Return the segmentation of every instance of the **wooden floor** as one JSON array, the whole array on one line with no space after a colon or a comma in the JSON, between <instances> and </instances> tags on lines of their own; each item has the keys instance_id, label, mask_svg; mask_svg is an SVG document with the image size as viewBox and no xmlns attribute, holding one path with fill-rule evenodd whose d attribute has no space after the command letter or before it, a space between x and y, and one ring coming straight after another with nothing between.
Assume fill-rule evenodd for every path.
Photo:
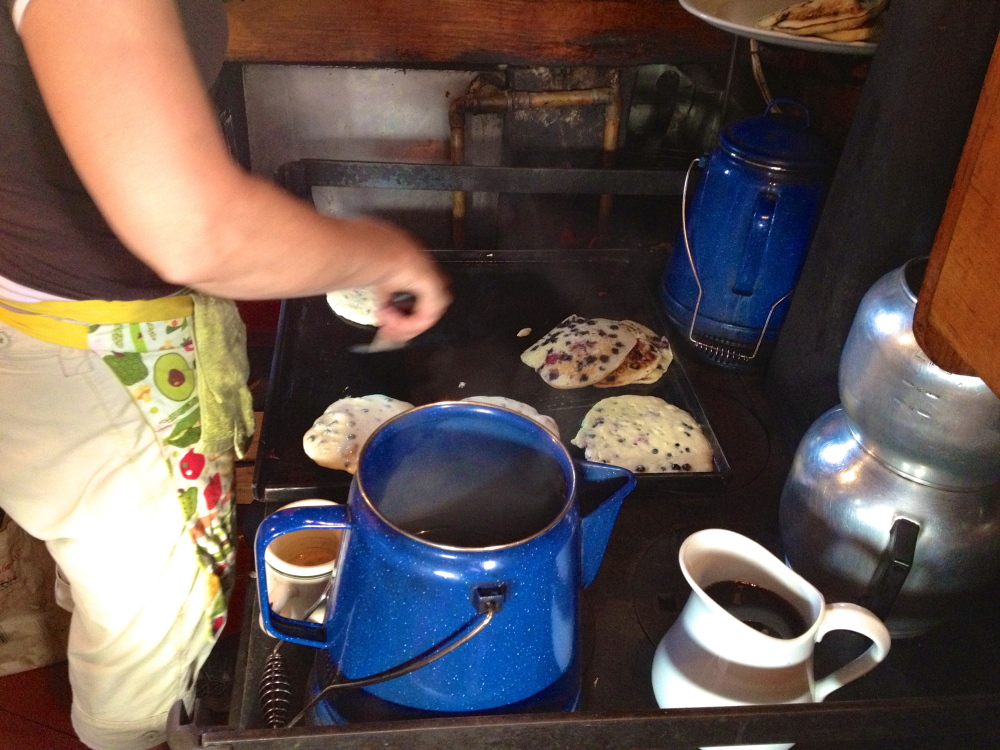
<instances>
[{"instance_id":1,"label":"wooden floor","mask_svg":"<svg viewBox=\"0 0 1000 750\"><path fill-rule=\"evenodd\" d=\"M65 662L0 678L0 750L85 750L86 746L77 740L70 722L71 695Z\"/></svg>"},{"instance_id":2,"label":"wooden floor","mask_svg":"<svg viewBox=\"0 0 1000 750\"><path fill-rule=\"evenodd\" d=\"M71 695L66 662L61 662L53 665L11 675L0 677L0 750L86 750L86 746L75 737L70 718ZM229 658L240 638L239 615L243 610L243 603L246 592L245 586L237 585L230 599L231 618L222 634L206 669L208 673L217 672L221 662ZM249 552L241 536L238 552L238 581L245 581L249 557ZM222 704L228 707L228 691L222 697ZM222 654L217 666L211 660ZM222 682L224 692L230 686L229 682Z\"/></svg>"}]
</instances>

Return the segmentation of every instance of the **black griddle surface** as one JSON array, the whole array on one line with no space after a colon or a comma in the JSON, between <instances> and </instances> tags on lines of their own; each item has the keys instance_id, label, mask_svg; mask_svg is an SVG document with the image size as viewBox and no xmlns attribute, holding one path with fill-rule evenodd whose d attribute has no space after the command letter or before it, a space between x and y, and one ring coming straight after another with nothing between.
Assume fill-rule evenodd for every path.
<instances>
[{"instance_id":1,"label":"black griddle surface","mask_svg":"<svg viewBox=\"0 0 1000 750\"><path fill-rule=\"evenodd\" d=\"M658 383L610 388L553 389L519 359L521 352L569 315L634 320L670 337L674 335L661 314L655 295L655 280L664 260L659 252L648 249L615 250L501 251L439 251L435 256L450 279L454 301L440 322L401 350L374 354L349 353L350 346L370 341L375 331L340 319L321 296L283 301L254 479L254 498L264 501L289 501L310 497L344 501L352 477L348 473L320 467L303 453L302 436L329 405L340 398L380 393L418 405L475 396L503 396L524 402L557 420L563 442L575 458L583 458L582 451L570 443L587 411L600 399L625 394L655 395L690 412L703 428L715 452L715 471L699 473L639 474L636 494L665 491L712 494L724 487L731 469L678 356ZM516 335L524 328L532 329L526 337Z\"/></svg>"}]
</instances>

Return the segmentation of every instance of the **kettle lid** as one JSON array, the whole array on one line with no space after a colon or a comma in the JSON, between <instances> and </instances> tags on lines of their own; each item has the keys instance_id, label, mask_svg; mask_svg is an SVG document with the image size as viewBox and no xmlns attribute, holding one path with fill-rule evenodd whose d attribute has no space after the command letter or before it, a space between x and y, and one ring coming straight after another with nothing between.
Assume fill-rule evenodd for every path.
<instances>
[{"instance_id":1,"label":"kettle lid","mask_svg":"<svg viewBox=\"0 0 1000 750\"><path fill-rule=\"evenodd\" d=\"M771 101L761 115L737 121L719 134L719 145L736 158L757 163L767 167L800 170L824 170L832 165L834 153L830 146L810 129L809 113L805 106L796 100L779 98Z\"/></svg>"}]
</instances>

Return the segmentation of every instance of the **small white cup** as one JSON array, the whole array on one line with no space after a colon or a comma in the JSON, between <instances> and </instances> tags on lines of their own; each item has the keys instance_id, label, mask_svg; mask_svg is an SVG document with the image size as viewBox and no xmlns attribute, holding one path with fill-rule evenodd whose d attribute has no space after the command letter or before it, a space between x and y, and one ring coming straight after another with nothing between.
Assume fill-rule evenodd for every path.
<instances>
[{"instance_id":1,"label":"small white cup","mask_svg":"<svg viewBox=\"0 0 1000 750\"><path fill-rule=\"evenodd\" d=\"M343 531L336 529L310 529L291 532L275 540L265 550L265 571L269 599L272 610L281 616L302 620L307 619L322 624L325 608L321 606L310 615L309 611L322 596L329 582L334 575ZM281 508L310 507L336 504L330 501L318 499L306 499L285 505Z\"/></svg>"}]
</instances>

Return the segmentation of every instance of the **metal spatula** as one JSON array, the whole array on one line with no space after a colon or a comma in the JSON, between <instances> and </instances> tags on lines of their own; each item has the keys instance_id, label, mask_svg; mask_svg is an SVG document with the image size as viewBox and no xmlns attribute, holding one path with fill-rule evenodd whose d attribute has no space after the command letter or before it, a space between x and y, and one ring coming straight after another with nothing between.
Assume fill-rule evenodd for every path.
<instances>
[{"instance_id":1,"label":"metal spatula","mask_svg":"<svg viewBox=\"0 0 1000 750\"><path fill-rule=\"evenodd\" d=\"M410 341L396 341L383 338L379 328L370 343L353 345L348 348L351 353L362 354L367 354L385 352L401 349L408 345ZM412 313L416 300L413 294L406 292L396 292L391 296L389 304L396 309L407 315Z\"/></svg>"}]
</instances>

